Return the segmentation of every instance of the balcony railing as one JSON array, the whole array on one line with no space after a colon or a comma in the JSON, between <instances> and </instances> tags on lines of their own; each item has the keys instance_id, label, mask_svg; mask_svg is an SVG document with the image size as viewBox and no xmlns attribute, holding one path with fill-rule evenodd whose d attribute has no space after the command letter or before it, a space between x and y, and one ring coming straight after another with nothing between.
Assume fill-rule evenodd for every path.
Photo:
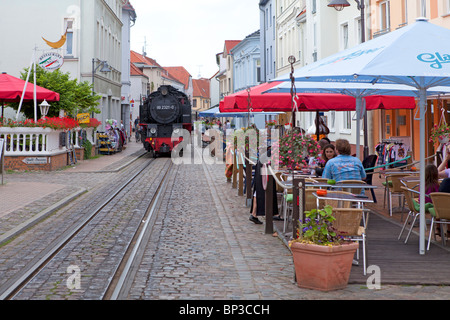
<instances>
[{"instance_id":1,"label":"balcony railing","mask_svg":"<svg viewBox=\"0 0 450 320\"><path fill-rule=\"evenodd\" d=\"M54 130L50 128L30 127L0 127L0 138L4 139L5 143L5 156L49 156L67 152L69 146L73 146L76 148L80 148L80 136L81 128L75 129L70 131L70 135L62 130ZM94 144L92 136L93 128L87 128L87 138ZM68 141L71 136L72 140Z\"/></svg>"},{"instance_id":2,"label":"balcony railing","mask_svg":"<svg viewBox=\"0 0 450 320\"><path fill-rule=\"evenodd\" d=\"M379 36L383 35L390 32L390 30L391 32L390 27L383 29L374 33L373 34L373 38L375 38Z\"/></svg>"}]
</instances>

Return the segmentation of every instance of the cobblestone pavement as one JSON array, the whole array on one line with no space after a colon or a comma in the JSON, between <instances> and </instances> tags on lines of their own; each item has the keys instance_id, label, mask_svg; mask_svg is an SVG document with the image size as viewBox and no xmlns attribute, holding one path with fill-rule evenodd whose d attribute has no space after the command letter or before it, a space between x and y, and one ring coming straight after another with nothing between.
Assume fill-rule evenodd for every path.
<instances>
[{"instance_id":1,"label":"cobblestone pavement","mask_svg":"<svg viewBox=\"0 0 450 320\"><path fill-rule=\"evenodd\" d=\"M157 217L150 240L128 299L227 299L257 299L291 300L296 299L364 300L387 299L450 299L450 286L426 286L418 285L408 286L382 285L380 290L369 289L363 285L350 285L345 289L328 293L298 288L293 280L294 272L292 258L289 250L278 237L264 234L264 225L256 225L249 221L249 208L245 207L244 201L224 178L224 165L174 165L166 193L161 206L161 214ZM127 167L118 173L108 172L95 174L87 172L69 173L14 173L14 181L37 181L66 185L62 189L41 199L38 207L35 202L27 211L38 212L51 203L55 203L80 187L86 188L89 193L104 193L107 185L128 172ZM1 248L0 257L0 279L6 277L28 261L34 250L38 250L38 246L31 246L25 238L17 242L15 249ZM52 235L44 230L39 235L43 240ZM25 220L28 216L20 218L16 216L13 225ZM99 251L98 255L104 257L105 253ZM96 299L93 295L84 299ZM0 225L0 233L3 225L5 218Z\"/></svg>"}]
</instances>

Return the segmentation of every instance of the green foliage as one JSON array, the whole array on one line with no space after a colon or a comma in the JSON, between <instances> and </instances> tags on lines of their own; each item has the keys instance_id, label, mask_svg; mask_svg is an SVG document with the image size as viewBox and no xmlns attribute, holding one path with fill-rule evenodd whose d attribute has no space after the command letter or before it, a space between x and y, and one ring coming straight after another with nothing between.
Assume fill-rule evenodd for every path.
<instances>
[{"instance_id":1,"label":"green foliage","mask_svg":"<svg viewBox=\"0 0 450 320\"><path fill-rule=\"evenodd\" d=\"M77 113L81 113L85 112L90 113L101 113L98 108L100 96L92 94L92 86L88 81L80 82L76 79L70 79L70 73L64 73L59 70L51 71L53 72L47 71L41 68L36 68L36 84L40 86L56 92L60 94L60 101L50 102L51 106L47 115L49 117L54 117L59 115L59 111L63 110L73 117L75 117ZM27 118L34 118L34 111L33 102L24 102L20 110L25 114ZM26 80L28 68L25 68L21 75L22 80ZM29 81L29 85L34 85L34 79L32 74L30 74ZM9 106L17 110L19 103L13 103Z\"/></svg>"},{"instance_id":2,"label":"green foliage","mask_svg":"<svg viewBox=\"0 0 450 320\"><path fill-rule=\"evenodd\" d=\"M304 222L300 221L300 226L297 231L298 239L294 240L295 241L318 244L321 245L329 245L338 244L343 241L342 237L337 234L335 229L332 225L332 223L335 219L333 212L332 207L328 205L323 209L318 210L316 209L306 212L306 217Z\"/></svg>"},{"instance_id":3,"label":"green foliage","mask_svg":"<svg viewBox=\"0 0 450 320\"><path fill-rule=\"evenodd\" d=\"M83 142L82 146L83 146L85 150L84 155L84 159L86 160L91 158L93 144L87 139L86 138Z\"/></svg>"}]
</instances>

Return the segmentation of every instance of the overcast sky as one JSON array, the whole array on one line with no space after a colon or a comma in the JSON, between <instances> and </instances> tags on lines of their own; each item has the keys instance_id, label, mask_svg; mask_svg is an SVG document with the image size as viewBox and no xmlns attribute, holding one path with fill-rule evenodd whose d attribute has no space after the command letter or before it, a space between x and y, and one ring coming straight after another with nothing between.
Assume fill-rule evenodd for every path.
<instances>
[{"instance_id":1,"label":"overcast sky","mask_svg":"<svg viewBox=\"0 0 450 320\"><path fill-rule=\"evenodd\" d=\"M219 70L215 60L215 54L222 52L225 40L242 40L248 35L259 30L259 0L131 0L130 2L135 9L137 17L136 23L131 29L131 49L142 54L145 39L147 43L146 51L147 56L153 58L162 66L183 66L197 80L200 71L201 77L210 78Z\"/></svg>"}]
</instances>

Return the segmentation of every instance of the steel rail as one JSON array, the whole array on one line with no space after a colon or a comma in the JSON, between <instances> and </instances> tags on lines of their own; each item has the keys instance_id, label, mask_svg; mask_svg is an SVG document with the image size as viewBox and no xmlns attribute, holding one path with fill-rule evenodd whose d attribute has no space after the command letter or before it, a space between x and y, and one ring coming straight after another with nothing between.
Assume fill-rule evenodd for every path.
<instances>
[{"instance_id":1,"label":"steel rail","mask_svg":"<svg viewBox=\"0 0 450 320\"><path fill-rule=\"evenodd\" d=\"M34 278L58 253L79 233L100 213L102 209L106 206L125 188L134 180L155 161L151 159L131 177L110 195L104 202L99 205L85 218L78 224L67 231L55 241L55 244L47 248L43 253L33 260L38 260L18 276L7 281L4 285L0 287L0 300L12 300L16 294L20 292L22 288Z\"/></svg>"},{"instance_id":2,"label":"steel rail","mask_svg":"<svg viewBox=\"0 0 450 320\"><path fill-rule=\"evenodd\" d=\"M144 244L143 241L144 237L149 235L149 229L154 225L151 223L154 213L161 204L160 199L161 195L165 192L168 181L168 175L174 164L171 162L160 183L148 207L144 216L143 221L137 229L120 264L119 264L107 290L102 300L115 300L122 299L129 288L124 289L130 279L132 280L132 268L135 267L140 260L139 253L142 253L141 245Z\"/></svg>"}]
</instances>

